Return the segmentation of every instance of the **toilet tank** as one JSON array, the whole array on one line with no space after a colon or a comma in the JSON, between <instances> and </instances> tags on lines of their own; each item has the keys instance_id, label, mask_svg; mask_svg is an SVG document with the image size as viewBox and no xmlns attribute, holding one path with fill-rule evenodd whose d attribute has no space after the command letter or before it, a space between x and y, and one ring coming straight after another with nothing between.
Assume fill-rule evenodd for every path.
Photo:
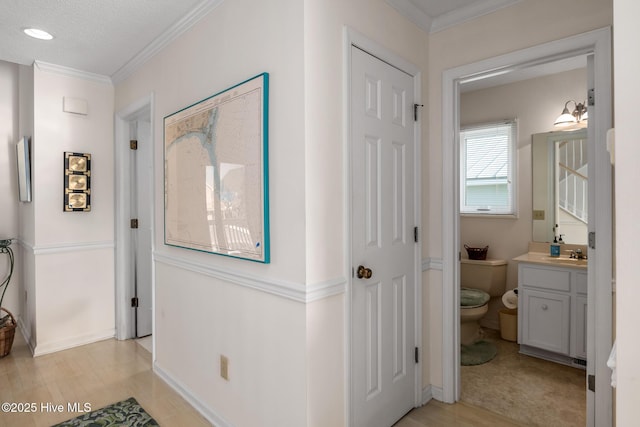
<instances>
[{"instance_id":1,"label":"toilet tank","mask_svg":"<svg viewBox=\"0 0 640 427\"><path fill-rule=\"evenodd\" d=\"M505 291L506 286L507 264L507 260L494 259L478 260L462 259L460 262L460 283L461 287L466 288L478 289L483 291L494 297L501 296Z\"/></svg>"}]
</instances>

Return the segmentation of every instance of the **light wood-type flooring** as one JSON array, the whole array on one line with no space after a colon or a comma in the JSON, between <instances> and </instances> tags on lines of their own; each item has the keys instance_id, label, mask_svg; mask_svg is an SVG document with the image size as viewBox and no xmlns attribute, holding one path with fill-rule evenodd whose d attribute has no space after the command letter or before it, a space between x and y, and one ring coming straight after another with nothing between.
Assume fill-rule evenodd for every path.
<instances>
[{"instance_id":1,"label":"light wood-type flooring","mask_svg":"<svg viewBox=\"0 0 640 427\"><path fill-rule=\"evenodd\" d=\"M77 413L67 412L67 403L89 403L93 410L133 396L163 427L181 426L190 427L211 426L206 420L151 370L151 354L135 341L119 341L111 339L51 354L32 358L22 335L18 331L11 354L0 360L0 402L36 403L37 412L22 414L0 412L0 426L5 427L49 426L77 416ZM465 402L449 405L433 400L426 405L413 410L397 423L395 427L480 427L484 426L501 427L532 425L528 423L519 423L495 412ZM46 411L47 403L66 406L63 412Z\"/></svg>"},{"instance_id":2,"label":"light wood-type flooring","mask_svg":"<svg viewBox=\"0 0 640 427\"><path fill-rule=\"evenodd\" d=\"M89 403L94 410L133 396L147 412L163 427L202 427L211 425L181 397L151 370L151 354L135 341L119 341L112 339L33 358L20 332L16 331L14 343L11 353L0 360L0 403L36 403L36 413L8 413L0 411L0 427L16 427L49 426L80 415L67 410L68 403ZM64 406L63 412L54 413L47 409L47 403Z\"/></svg>"}]
</instances>

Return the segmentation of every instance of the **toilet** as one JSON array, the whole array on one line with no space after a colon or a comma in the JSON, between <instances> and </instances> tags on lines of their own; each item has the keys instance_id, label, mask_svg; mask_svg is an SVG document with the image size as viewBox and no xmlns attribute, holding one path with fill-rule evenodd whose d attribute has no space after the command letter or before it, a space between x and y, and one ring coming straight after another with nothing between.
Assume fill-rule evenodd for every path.
<instances>
[{"instance_id":1,"label":"toilet","mask_svg":"<svg viewBox=\"0 0 640 427\"><path fill-rule=\"evenodd\" d=\"M488 304L491 297L501 297L505 291L507 267L507 261L496 259L476 260L462 259L460 266L460 315L461 319L460 336L460 342L464 345L472 345L483 337L479 322L486 314L488 310Z\"/></svg>"}]
</instances>

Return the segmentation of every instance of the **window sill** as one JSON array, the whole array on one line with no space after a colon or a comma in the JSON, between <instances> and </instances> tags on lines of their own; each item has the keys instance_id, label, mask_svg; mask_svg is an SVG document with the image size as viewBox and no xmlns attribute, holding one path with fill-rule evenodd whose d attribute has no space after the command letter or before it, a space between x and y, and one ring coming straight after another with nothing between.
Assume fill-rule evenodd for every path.
<instances>
[{"instance_id":1,"label":"window sill","mask_svg":"<svg viewBox=\"0 0 640 427\"><path fill-rule=\"evenodd\" d=\"M496 219L509 219L513 220L518 219L518 214L503 214L481 213L464 213L460 212L461 217L470 218Z\"/></svg>"}]
</instances>

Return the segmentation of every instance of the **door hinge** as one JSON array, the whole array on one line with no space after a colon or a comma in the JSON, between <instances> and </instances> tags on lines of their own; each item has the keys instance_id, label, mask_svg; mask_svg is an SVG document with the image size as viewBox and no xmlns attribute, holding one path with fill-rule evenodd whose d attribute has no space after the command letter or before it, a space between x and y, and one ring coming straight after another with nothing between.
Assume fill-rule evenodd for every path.
<instances>
[{"instance_id":1,"label":"door hinge","mask_svg":"<svg viewBox=\"0 0 640 427\"><path fill-rule=\"evenodd\" d=\"M588 375L588 390L595 392L595 375Z\"/></svg>"},{"instance_id":2,"label":"door hinge","mask_svg":"<svg viewBox=\"0 0 640 427\"><path fill-rule=\"evenodd\" d=\"M419 235L418 227L416 227L418 226L414 227L414 242L417 243L418 243Z\"/></svg>"},{"instance_id":3,"label":"door hinge","mask_svg":"<svg viewBox=\"0 0 640 427\"><path fill-rule=\"evenodd\" d=\"M130 226L131 229L137 229L138 227L138 219L131 219Z\"/></svg>"},{"instance_id":4,"label":"door hinge","mask_svg":"<svg viewBox=\"0 0 640 427\"><path fill-rule=\"evenodd\" d=\"M136 140L130 140L130 149L133 150L137 150L138 146L138 141Z\"/></svg>"},{"instance_id":5,"label":"door hinge","mask_svg":"<svg viewBox=\"0 0 640 427\"><path fill-rule=\"evenodd\" d=\"M419 363L419 348L417 347L415 347L414 356L415 362L416 364Z\"/></svg>"},{"instance_id":6,"label":"door hinge","mask_svg":"<svg viewBox=\"0 0 640 427\"><path fill-rule=\"evenodd\" d=\"M595 104L595 92L593 88L592 88L588 90L587 101L588 106L594 106Z\"/></svg>"},{"instance_id":7,"label":"door hinge","mask_svg":"<svg viewBox=\"0 0 640 427\"><path fill-rule=\"evenodd\" d=\"M414 104L414 121L418 121L418 115L417 111L418 107L424 107L424 105L422 104Z\"/></svg>"},{"instance_id":8,"label":"door hinge","mask_svg":"<svg viewBox=\"0 0 640 427\"><path fill-rule=\"evenodd\" d=\"M595 249L597 247L595 246L596 240L596 236L595 232L589 232L588 235L588 245L591 249Z\"/></svg>"},{"instance_id":9,"label":"door hinge","mask_svg":"<svg viewBox=\"0 0 640 427\"><path fill-rule=\"evenodd\" d=\"M138 306L139 300L138 302L138 297L135 297L131 298L131 307L134 308L138 308L139 304Z\"/></svg>"}]
</instances>

